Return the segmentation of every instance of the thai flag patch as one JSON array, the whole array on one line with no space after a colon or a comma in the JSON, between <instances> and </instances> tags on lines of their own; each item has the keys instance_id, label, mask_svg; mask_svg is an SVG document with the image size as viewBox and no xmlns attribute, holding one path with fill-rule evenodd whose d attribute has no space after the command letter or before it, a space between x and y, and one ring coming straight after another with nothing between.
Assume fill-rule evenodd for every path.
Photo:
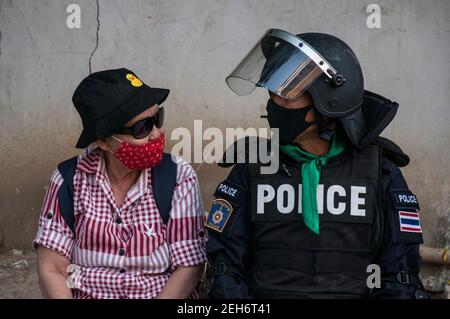
<instances>
[{"instance_id":1,"label":"thai flag patch","mask_svg":"<svg viewBox=\"0 0 450 319\"><path fill-rule=\"evenodd\" d=\"M422 233L420 222L419 214L416 212L399 211L400 229L401 231L405 232Z\"/></svg>"}]
</instances>

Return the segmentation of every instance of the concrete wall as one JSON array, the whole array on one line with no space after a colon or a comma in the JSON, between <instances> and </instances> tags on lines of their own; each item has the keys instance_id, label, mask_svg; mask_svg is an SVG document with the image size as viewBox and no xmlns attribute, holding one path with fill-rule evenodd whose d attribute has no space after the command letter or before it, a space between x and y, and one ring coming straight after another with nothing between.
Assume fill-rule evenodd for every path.
<instances>
[{"instance_id":1,"label":"concrete wall","mask_svg":"<svg viewBox=\"0 0 450 319\"><path fill-rule=\"evenodd\" d=\"M427 245L445 246L449 244L450 186L450 134L448 102L450 98L449 66L450 46L449 0L377 1L381 8L381 29L369 29L366 25L368 1L344 0L329 1L321 0L261 0L255 1L191 0L187 1L101 0L97 1L75 0L0 0L0 239L0 243L7 248L29 248L35 234L39 212L49 177L58 162L79 152L73 147L81 129L81 123L71 103L72 93L79 81L91 71L125 66L133 70L148 84L171 88L172 92L166 104L167 116L166 133L179 126L193 128L193 119L203 119L203 127L266 127L266 121L258 117L264 110L267 93L257 90L249 97L238 97L225 86L224 78L267 28L277 27L296 33L310 31L331 33L343 39L356 51L365 73L366 88L399 102L400 108L397 117L383 134L399 143L412 159L410 164L403 172L412 189L420 198L422 209L422 221ZM214 187L229 172L212 165L193 164L200 177L206 210L209 204ZM66 28L66 6L73 2L81 6L81 29Z\"/></svg>"}]
</instances>

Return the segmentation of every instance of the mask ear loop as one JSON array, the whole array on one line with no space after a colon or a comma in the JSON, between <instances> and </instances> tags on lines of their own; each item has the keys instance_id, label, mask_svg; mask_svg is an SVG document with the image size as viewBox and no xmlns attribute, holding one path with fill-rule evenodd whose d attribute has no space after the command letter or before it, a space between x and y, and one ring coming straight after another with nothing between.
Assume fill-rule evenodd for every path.
<instances>
[{"instance_id":1,"label":"mask ear loop","mask_svg":"<svg viewBox=\"0 0 450 319\"><path fill-rule=\"evenodd\" d=\"M122 144L123 142L123 141L116 137L112 135L111 137L113 138ZM115 153L111 151L111 150L110 148L109 152L114 155Z\"/></svg>"},{"instance_id":2,"label":"mask ear loop","mask_svg":"<svg viewBox=\"0 0 450 319\"><path fill-rule=\"evenodd\" d=\"M112 135L111 137L118 141L118 142L123 143L123 141L116 137Z\"/></svg>"}]
</instances>

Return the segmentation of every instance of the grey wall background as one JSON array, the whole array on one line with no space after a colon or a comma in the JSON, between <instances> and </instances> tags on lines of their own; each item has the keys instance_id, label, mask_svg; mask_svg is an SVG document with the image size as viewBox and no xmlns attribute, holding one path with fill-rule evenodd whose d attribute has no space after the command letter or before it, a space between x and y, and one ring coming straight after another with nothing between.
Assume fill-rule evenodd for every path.
<instances>
[{"instance_id":1,"label":"grey wall background","mask_svg":"<svg viewBox=\"0 0 450 319\"><path fill-rule=\"evenodd\" d=\"M276 27L296 33L311 31L331 33L341 38L354 48L365 73L366 88L400 103L398 115L383 134L399 143L412 159L410 164L403 172L412 190L418 195L421 202L425 244L440 247L448 246L450 241L450 141L449 114L450 0L359 1L355 0L257 0L203 0L129 1L107 0L92 1L80 0L0 0L0 243L6 248L29 248L35 235L39 213L48 180L57 163L80 152L73 147L81 129L81 123L71 103L71 97L76 85L89 73L89 59L93 71L127 66L150 85L172 88L172 92L166 104L167 114L166 135L175 127L193 128L193 119L203 119L203 127L266 127L265 120L258 118L264 111L267 95L264 91L256 91L248 97L238 97L227 88L224 78L267 28ZM193 164L200 177L205 206L207 210L214 187L229 172L212 165ZM81 29L66 28L66 8L71 2L81 6ZM371 2L381 5L381 29L368 29L366 8Z\"/></svg>"}]
</instances>

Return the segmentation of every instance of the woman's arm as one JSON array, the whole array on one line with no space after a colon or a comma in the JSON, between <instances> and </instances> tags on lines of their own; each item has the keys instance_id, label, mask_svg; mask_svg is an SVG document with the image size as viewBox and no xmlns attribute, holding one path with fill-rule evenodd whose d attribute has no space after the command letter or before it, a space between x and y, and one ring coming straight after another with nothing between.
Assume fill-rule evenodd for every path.
<instances>
[{"instance_id":1,"label":"woman's arm","mask_svg":"<svg viewBox=\"0 0 450 319\"><path fill-rule=\"evenodd\" d=\"M160 299L183 299L187 298L191 295L195 288L199 283L203 273L204 268L203 264L199 266L189 267L184 267L180 266L174 271L166 284L160 293L157 298Z\"/></svg>"},{"instance_id":2,"label":"woman's arm","mask_svg":"<svg viewBox=\"0 0 450 319\"><path fill-rule=\"evenodd\" d=\"M72 299L72 294L71 290L68 286L66 281L68 274L67 269L70 264L70 260L55 251L43 246L39 246L37 249L37 266L40 289L42 294L45 298L56 299Z\"/></svg>"},{"instance_id":3,"label":"woman's arm","mask_svg":"<svg viewBox=\"0 0 450 319\"><path fill-rule=\"evenodd\" d=\"M199 283L204 270L204 266L206 261L206 242L204 224L204 210L200 196L200 191L196 174L192 167L186 162L180 159L177 162L177 186L174 191L172 199L172 208L167 226L167 240L169 244L170 258L170 266L171 276L159 294L157 298L187 298L191 296L195 288Z\"/></svg>"}]
</instances>

